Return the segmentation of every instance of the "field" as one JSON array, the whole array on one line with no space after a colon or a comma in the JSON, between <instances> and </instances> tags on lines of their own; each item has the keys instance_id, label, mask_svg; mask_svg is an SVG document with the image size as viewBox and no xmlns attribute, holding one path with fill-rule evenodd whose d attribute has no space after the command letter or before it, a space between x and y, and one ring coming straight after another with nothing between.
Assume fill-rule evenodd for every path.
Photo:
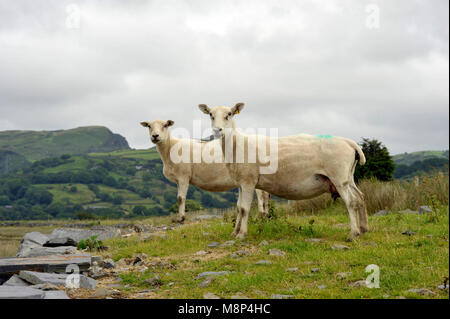
<instances>
[{"instance_id":1,"label":"field","mask_svg":"<svg viewBox=\"0 0 450 319\"><path fill-rule=\"evenodd\" d=\"M231 241L235 209L226 210L220 218L197 220L196 215L213 213L208 211L187 214L189 220L183 225L162 231L150 239L139 234L126 238L118 238L105 241L108 251L98 253L119 263L116 269L105 278L99 279L99 286L116 289L115 298L203 298L206 293L212 293L222 298L240 297L257 298L270 298L275 294L289 295L294 298L448 298L448 292L438 289L449 276L449 210L448 206L449 186L448 176L439 174L409 182L393 182L363 181L359 186L365 192L371 231L351 242L345 242L350 228L348 214L341 198L333 203L328 194L312 200L289 202L272 201L271 218L258 218L254 206L249 223L249 232L245 241ZM54 228L74 220L58 220L51 226L22 227L0 227L0 256L11 256L16 253L22 234L31 231L51 232ZM370 274L365 271L369 264L379 268L379 288L367 288L363 282ZM171 225L170 216L133 220L137 224ZM208 271L226 272L205 284L205 278L197 279L198 274ZM129 223L130 220L75 221L81 223L104 224ZM145 253L144 265L134 266L127 264L135 255ZM405 209L418 210L420 205L428 205L434 212L421 214L404 212ZM71 297L90 297L92 292L80 290ZM389 211L386 215L373 215L381 209ZM273 248L278 255L269 254ZM217 242L217 247L207 246Z\"/></svg>"}]
</instances>

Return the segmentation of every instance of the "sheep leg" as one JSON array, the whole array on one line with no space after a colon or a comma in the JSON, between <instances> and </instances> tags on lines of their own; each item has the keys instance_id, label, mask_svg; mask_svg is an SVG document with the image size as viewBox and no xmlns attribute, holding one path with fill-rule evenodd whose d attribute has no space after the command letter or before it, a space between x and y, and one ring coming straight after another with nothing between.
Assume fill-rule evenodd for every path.
<instances>
[{"instance_id":1,"label":"sheep leg","mask_svg":"<svg viewBox=\"0 0 450 319\"><path fill-rule=\"evenodd\" d=\"M249 213L254 194L255 188L254 190L254 186L249 186L245 185L247 186L242 186L241 199L241 216L242 214L241 226L239 232L236 237L236 238L241 240L244 239L247 234L248 229L247 228Z\"/></svg>"},{"instance_id":2,"label":"sheep leg","mask_svg":"<svg viewBox=\"0 0 450 319\"><path fill-rule=\"evenodd\" d=\"M360 202L358 210L359 218L360 229L361 233L365 233L365 232L369 231L368 218L366 205L364 195L357 187L354 182L351 185L351 189L358 199L359 203Z\"/></svg>"},{"instance_id":3,"label":"sheep leg","mask_svg":"<svg viewBox=\"0 0 450 319\"><path fill-rule=\"evenodd\" d=\"M341 197L345 203L349 213L350 221L350 229L351 227L350 233L347 239L349 241L351 241L360 235L359 218L357 213L360 208L360 202L358 198L351 190L350 186L348 182L342 183L344 184L339 183L335 183L333 182L337 189Z\"/></svg>"},{"instance_id":4,"label":"sheep leg","mask_svg":"<svg viewBox=\"0 0 450 319\"><path fill-rule=\"evenodd\" d=\"M239 232L241 225L241 221L242 217L241 212L240 206L241 208L241 193L242 195L241 187L238 188L239 193L238 194L237 209L237 213L234 230L232 234L233 238L235 235L236 237Z\"/></svg>"},{"instance_id":5,"label":"sheep leg","mask_svg":"<svg viewBox=\"0 0 450 319\"><path fill-rule=\"evenodd\" d=\"M185 219L185 205L187 192L189 187L189 183L184 181L178 184L178 192L177 199L179 207L178 212L178 217L175 222L183 223Z\"/></svg>"},{"instance_id":6,"label":"sheep leg","mask_svg":"<svg viewBox=\"0 0 450 319\"><path fill-rule=\"evenodd\" d=\"M267 201L265 194L266 192L256 189L258 190L255 190L257 198L258 206L258 215L260 216L267 217L268 212L267 214L266 206L269 204L265 201Z\"/></svg>"}]
</instances>

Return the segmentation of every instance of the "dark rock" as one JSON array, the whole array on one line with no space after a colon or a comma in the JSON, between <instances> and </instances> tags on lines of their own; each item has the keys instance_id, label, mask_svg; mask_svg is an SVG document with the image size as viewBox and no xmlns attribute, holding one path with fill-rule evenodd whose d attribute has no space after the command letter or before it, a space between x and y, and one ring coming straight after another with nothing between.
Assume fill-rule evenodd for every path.
<instances>
[{"instance_id":1,"label":"dark rock","mask_svg":"<svg viewBox=\"0 0 450 319\"><path fill-rule=\"evenodd\" d=\"M160 275L155 275L154 277L146 280L144 281L151 286L156 287L154 286L158 287L162 285L162 282L160 277L158 276Z\"/></svg>"},{"instance_id":2,"label":"dark rock","mask_svg":"<svg viewBox=\"0 0 450 319\"><path fill-rule=\"evenodd\" d=\"M47 247L51 247L70 246L77 247L77 243L71 238L67 237L62 237L58 238L51 238L42 246Z\"/></svg>"},{"instance_id":3,"label":"dark rock","mask_svg":"<svg viewBox=\"0 0 450 319\"><path fill-rule=\"evenodd\" d=\"M434 295L436 294L432 291L428 289L424 288L419 289L415 288L414 288L407 290L410 292L416 293L422 295Z\"/></svg>"},{"instance_id":4,"label":"dark rock","mask_svg":"<svg viewBox=\"0 0 450 319\"><path fill-rule=\"evenodd\" d=\"M417 233L407 230L405 231L403 231L402 234L403 235L411 236L416 234Z\"/></svg>"},{"instance_id":5,"label":"dark rock","mask_svg":"<svg viewBox=\"0 0 450 319\"><path fill-rule=\"evenodd\" d=\"M218 242L214 242L209 244L206 246L213 248L218 247L219 243Z\"/></svg>"},{"instance_id":6,"label":"dark rock","mask_svg":"<svg viewBox=\"0 0 450 319\"><path fill-rule=\"evenodd\" d=\"M115 264L113 260L111 259L105 259L103 263L103 268L108 269L110 269L115 268Z\"/></svg>"},{"instance_id":7,"label":"dark rock","mask_svg":"<svg viewBox=\"0 0 450 319\"><path fill-rule=\"evenodd\" d=\"M214 277L209 277L211 278L208 278L201 282L198 286L200 288L204 288L209 286L215 279Z\"/></svg>"}]
</instances>

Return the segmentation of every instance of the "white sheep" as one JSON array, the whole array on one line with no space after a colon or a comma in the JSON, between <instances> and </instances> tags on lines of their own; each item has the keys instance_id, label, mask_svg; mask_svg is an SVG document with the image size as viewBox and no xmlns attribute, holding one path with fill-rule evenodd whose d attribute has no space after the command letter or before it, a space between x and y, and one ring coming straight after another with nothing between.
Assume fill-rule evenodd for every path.
<instances>
[{"instance_id":1,"label":"white sheep","mask_svg":"<svg viewBox=\"0 0 450 319\"><path fill-rule=\"evenodd\" d=\"M231 178L224 163L206 163L202 161L196 163L192 157L194 153L192 148L197 147L203 149L206 147L212 147L221 141L217 140L205 142L189 139L177 139L171 135L168 128L175 123L170 120L166 121L158 120L150 122L141 122L141 125L149 129L151 142L155 144L163 162L163 174L169 180L178 185L178 194L177 198L179 206L178 217L176 221L182 223L185 219L185 207L186 195L190 184L194 185L203 190L215 192L221 192L228 191L238 186ZM259 214L263 216L267 216L269 207L270 194L260 190L256 190L258 201ZM189 155L191 158L185 162L174 161L171 155L171 151L178 149L182 149L185 145L190 150Z\"/></svg>"},{"instance_id":2,"label":"white sheep","mask_svg":"<svg viewBox=\"0 0 450 319\"><path fill-rule=\"evenodd\" d=\"M363 194L356 186L353 176L355 168L358 162L363 166L366 160L361 148L352 140L340 137L324 136L318 136L303 134L278 138L244 134L236 129L233 117L243 109L244 103L238 103L232 108L224 106L219 106L211 109L205 104L199 104L200 110L211 117L212 128L221 135L223 156L226 163L227 150L231 150L233 158L226 165L231 176L239 186L238 217L233 235L240 239L246 237L248 216L254 189L258 188L278 197L293 200L313 198L326 192L332 193L333 197L340 196L344 201L349 213L351 230L348 239L352 239L368 230L368 218ZM249 149L248 143L255 140L257 149L264 144L269 150L274 144L277 148L277 167L272 173L261 173L267 165L265 160L261 159L258 150L255 163L245 159L243 164L236 161L236 153L245 149Z\"/></svg>"}]
</instances>

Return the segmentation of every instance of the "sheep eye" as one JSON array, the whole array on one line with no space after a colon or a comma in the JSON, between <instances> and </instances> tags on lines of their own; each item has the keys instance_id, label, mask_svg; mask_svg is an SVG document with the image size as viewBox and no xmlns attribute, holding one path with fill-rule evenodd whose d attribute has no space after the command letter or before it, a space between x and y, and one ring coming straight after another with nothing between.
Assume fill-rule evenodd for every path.
<instances>
[{"instance_id":1,"label":"sheep eye","mask_svg":"<svg viewBox=\"0 0 450 319\"><path fill-rule=\"evenodd\" d=\"M228 116L231 116L233 114L230 112L229 111Z\"/></svg>"}]
</instances>

